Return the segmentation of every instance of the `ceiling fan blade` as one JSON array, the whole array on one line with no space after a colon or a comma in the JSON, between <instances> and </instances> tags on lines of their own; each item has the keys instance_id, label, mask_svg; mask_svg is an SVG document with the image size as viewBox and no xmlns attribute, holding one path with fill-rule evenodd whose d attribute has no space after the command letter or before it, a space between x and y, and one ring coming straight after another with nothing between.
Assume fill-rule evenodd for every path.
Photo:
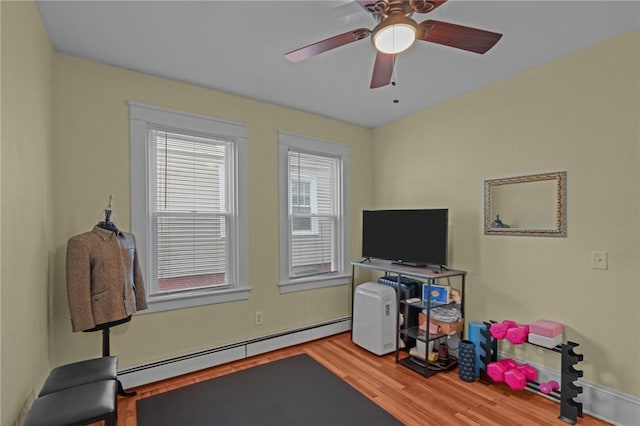
<instances>
[{"instance_id":1,"label":"ceiling fan blade","mask_svg":"<svg viewBox=\"0 0 640 426\"><path fill-rule=\"evenodd\" d=\"M287 53L285 55L286 58L293 62L299 62L324 52L368 37L371 33L371 30L365 28L361 28L338 35L329 38Z\"/></svg>"},{"instance_id":2,"label":"ceiling fan blade","mask_svg":"<svg viewBox=\"0 0 640 426\"><path fill-rule=\"evenodd\" d=\"M393 54L386 54L378 51L376 57L373 72L370 88L377 88L388 85L391 81L392 76L393 72L394 62L395 58Z\"/></svg>"},{"instance_id":3,"label":"ceiling fan blade","mask_svg":"<svg viewBox=\"0 0 640 426\"><path fill-rule=\"evenodd\" d=\"M456 48L481 54L485 53L495 45L501 38L502 34L440 21L430 20L422 21L418 26L419 30L416 38L426 41Z\"/></svg>"}]
</instances>

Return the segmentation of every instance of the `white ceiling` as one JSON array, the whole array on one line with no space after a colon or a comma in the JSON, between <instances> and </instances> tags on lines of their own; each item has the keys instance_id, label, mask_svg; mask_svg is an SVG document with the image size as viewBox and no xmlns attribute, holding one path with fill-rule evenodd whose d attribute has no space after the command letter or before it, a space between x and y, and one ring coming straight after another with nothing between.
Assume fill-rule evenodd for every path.
<instances>
[{"instance_id":1,"label":"white ceiling","mask_svg":"<svg viewBox=\"0 0 640 426\"><path fill-rule=\"evenodd\" d=\"M183 81L242 96L305 111L367 127L375 127L450 99L630 31L640 29L640 1L536 1L514 0L507 1L451 0L429 14L414 15L415 20L435 19L502 33L503 37L493 49L483 55L420 41L398 57L396 85L369 90L375 51L369 39L361 40L298 63L291 63L283 57L284 53L352 29L375 26L374 19L353 1L125 1L37 1L38 8L56 51L154 75Z\"/></svg>"}]
</instances>

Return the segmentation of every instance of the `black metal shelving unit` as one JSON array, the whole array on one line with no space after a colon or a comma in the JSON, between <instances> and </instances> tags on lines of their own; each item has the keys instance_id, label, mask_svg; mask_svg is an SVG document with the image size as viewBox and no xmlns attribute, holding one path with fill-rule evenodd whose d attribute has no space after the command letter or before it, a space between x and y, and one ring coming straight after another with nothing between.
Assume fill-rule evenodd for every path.
<instances>
[{"instance_id":1,"label":"black metal shelving unit","mask_svg":"<svg viewBox=\"0 0 640 426\"><path fill-rule=\"evenodd\" d=\"M352 313L353 311L353 295L355 291L355 268L361 268L383 272L390 280L390 274L394 274L394 278L398 284L396 291L398 312L407 312L402 308L406 308L410 311L414 309L416 317L420 311L425 310L427 329L430 321L431 309L442 306L452 305L454 303L438 304L432 303L428 300L411 303L401 297L401 284L404 277L418 280L427 286L427 294L431 294L430 287L440 279L450 279L455 277L461 281L459 286L450 286L459 290L461 299L460 308L461 316L464 320L464 307L466 271L443 269L431 267L417 267L394 264L388 261L374 260L369 260L361 262L352 262ZM399 348L400 336L424 342L428 352L429 342L448 336L444 334L429 334L405 319L403 325L397 324L395 361L400 364L427 377L442 371L454 368L457 364L455 357L450 356L450 360L447 364L429 363L427 353L424 361L408 356L400 358L401 352L408 352L410 348ZM463 338L462 331L459 339Z\"/></svg>"}]
</instances>

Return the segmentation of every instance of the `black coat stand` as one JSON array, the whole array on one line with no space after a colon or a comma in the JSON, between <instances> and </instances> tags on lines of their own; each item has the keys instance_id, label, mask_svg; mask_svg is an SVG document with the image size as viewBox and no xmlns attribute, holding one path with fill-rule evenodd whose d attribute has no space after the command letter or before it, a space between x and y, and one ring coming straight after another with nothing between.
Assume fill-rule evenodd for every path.
<instances>
[{"instance_id":1,"label":"black coat stand","mask_svg":"<svg viewBox=\"0 0 640 426\"><path fill-rule=\"evenodd\" d=\"M115 321L98 325L91 329L84 331L87 332L102 331L102 356L105 357L110 356L110 328L115 326L129 322L131 320L131 316ZM136 395L136 391L125 391L119 379L117 381L118 394L124 396L130 397Z\"/></svg>"},{"instance_id":2,"label":"black coat stand","mask_svg":"<svg viewBox=\"0 0 640 426\"><path fill-rule=\"evenodd\" d=\"M107 323L101 324L91 329L85 331L87 332L102 331L102 357L110 356L110 328L131 321L131 316L124 317L125 318ZM98 223L98 227L108 230L117 234L119 233L119 231L115 224L111 220L111 216L112 212L111 208L112 196L110 196L108 206L105 210L105 220ZM125 391L119 379L117 380L118 394L124 396L132 396L136 395L136 391Z\"/></svg>"}]
</instances>

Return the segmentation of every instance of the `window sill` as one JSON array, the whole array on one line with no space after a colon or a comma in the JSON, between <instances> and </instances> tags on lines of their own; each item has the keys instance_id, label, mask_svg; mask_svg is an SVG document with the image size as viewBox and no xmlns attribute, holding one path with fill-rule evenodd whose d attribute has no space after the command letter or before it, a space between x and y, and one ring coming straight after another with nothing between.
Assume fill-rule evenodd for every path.
<instances>
[{"instance_id":1,"label":"window sill","mask_svg":"<svg viewBox=\"0 0 640 426\"><path fill-rule=\"evenodd\" d=\"M171 310L181 309L214 304L231 302L249 299L250 288L244 288L242 289L234 289L220 290L213 293L204 294L202 293L187 294L160 296L148 300L148 309L139 312L139 314L153 313Z\"/></svg>"},{"instance_id":2,"label":"window sill","mask_svg":"<svg viewBox=\"0 0 640 426\"><path fill-rule=\"evenodd\" d=\"M350 284L351 275L345 274L337 274L335 275L326 275L285 281L281 281L279 285L281 294L327 287L345 285Z\"/></svg>"}]
</instances>

